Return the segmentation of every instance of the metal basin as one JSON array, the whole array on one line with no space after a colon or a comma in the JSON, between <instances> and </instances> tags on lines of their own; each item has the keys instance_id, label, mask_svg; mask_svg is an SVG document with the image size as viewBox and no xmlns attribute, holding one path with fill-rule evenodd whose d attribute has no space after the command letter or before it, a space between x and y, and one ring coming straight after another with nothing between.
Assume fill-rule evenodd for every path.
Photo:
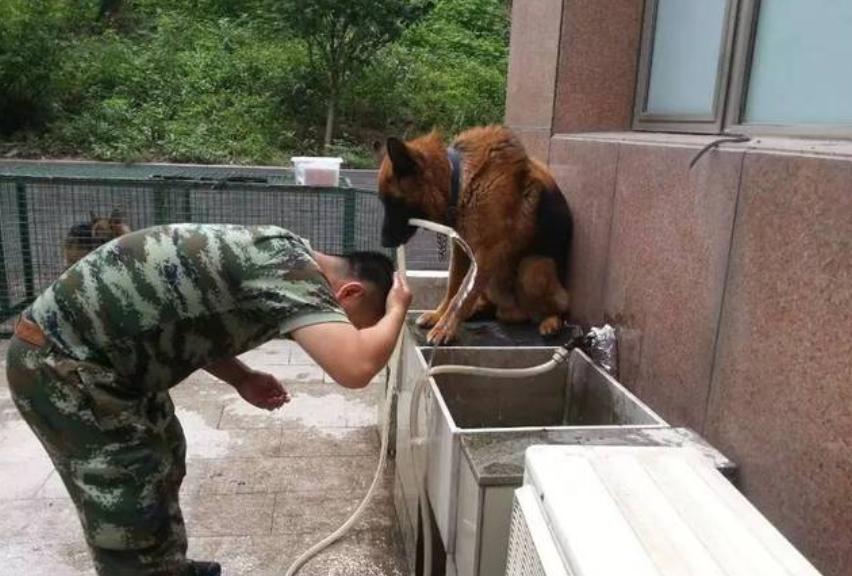
<instances>
[{"instance_id":1,"label":"metal basin","mask_svg":"<svg viewBox=\"0 0 852 576\"><path fill-rule=\"evenodd\" d=\"M425 438L427 443L427 460L419 463L417 469L425 469L428 497L447 555L454 555L461 450L460 443L463 435L514 433L520 430L573 430L611 428L661 428L667 426L663 420L580 351L575 350L566 364L539 376L511 380L462 375L440 375L429 379L418 420L420 429L416 435ZM416 383L425 376L433 349L419 345L417 335L407 332L401 353L400 374L402 380L397 415L397 501L402 525L417 526L417 480L414 475L409 429L411 393ZM550 359L555 348L543 346L455 347L435 349L433 366L450 364L510 368L534 366Z\"/></svg>"},{"instance_id":2,"label":"metal basin","mask_svg":"<svg viewBox=\"0 0 852 576\"><path fill-rule=\"evenodd\" d=\"M413 574L418 546L418 484L414 469L425 472L429 506L440 536L440 547L446 554L446 573L458 576L490 576L504 573L514 488L521 486L523 451L534 444L654 446L690 446L723 471L733 476L735 465L690 430L670 427L654 412L580 351L574 351L567 362L550 372L533 377L511 380L463 375L440 375L425 380L431 354L435 354L433 366L452 364L509 368L531 367L550 360L558 343L573 341L578 329L561 334L556 341L542 339L534 326L501 324L487 321L467 321L461 328L455 345L434 350L425 344L425 331L409 323L391 371L399 391L395 414L395 456L394 497L407 557ZM425 438L427 450L411 451L411 394L418 381L426 382L415 437ZM443 554L436 554L443 574Z\"/></svg>"},{"instance_id":3,"label":"metal basin","mask_svg":"<svg viewBox=\"0 0 852 576\"><path fill-rule=\"evenodd\" d=\"M543 428L573 426L618 426L663 425L663 421L621 385L593 364L582 352L575 350L568 362L543 375L518 379L501 379L464 375L439 375L433 378L433 391L439 398L439 404L450 426L457 431L528 427ZM510 368L530 366L549 360L553 353L553 348L513 348L509 350L497 348L457 349L437 349L434 365L454 364ZM423 350L424 360L430 355L431 350Z\"/></svg>"}]
</instances>

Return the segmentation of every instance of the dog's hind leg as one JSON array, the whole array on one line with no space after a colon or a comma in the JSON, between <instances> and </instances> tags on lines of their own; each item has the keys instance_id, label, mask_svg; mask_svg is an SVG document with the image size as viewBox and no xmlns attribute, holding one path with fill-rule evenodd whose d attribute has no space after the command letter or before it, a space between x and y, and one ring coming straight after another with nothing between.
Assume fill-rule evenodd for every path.
<instances>
[{"instance_id":1,"label":"dog's hind leg","mask_svg":"<svg viewBox=\"0 0 852 576\"><path fill-rule=\"evenodd\" d=\"M505 304L498 307L496 317L498 321L506 323L518 323L527 322L530 318L528 313L516 305L505 305Z\"/></svg>"},{"instance_id":2,"label":"dog's hind leg","mask_svg":"<svg viewBox=\"0 0 852 576\"><path fill-rule=\"evenodd\" d=\"M496 305L488 299L487 295L481 294L472 308L469 314L465 319L466 320L476 317L482 317L491 316L495 313Z\"/></svg>"},{"instance_id":3,"label":"dog's hind leg","mask_svg":"<svg viewBox=\"0 0 852 576\"><path fill-rule=\"evenodd\" d=\"M444 316L449 311L450 304L458 291L463 279L469 268L470 264L469 259L463 250L458 246L454 244L451 252L450 259L447 289L444 298L436 310L427 312L420 316L417 321L417 325L426 328L431 328L438 324Z\"/></svg>"},{"instance_id":4,"label":"dog's hind leg","mask_svg":"<svg viewBox=\"0 0 852 576\"><path fill-rule=\"evenodd\" d=\"M517 295L520 306L533 318L539 319L539 333L543 335L551 335L559 331L563 324L563 318L568 312L570 304L570 295L563 285L558 276L556 264L552 258L541 256L528 256L522 260L518 268L518 274Z\"/></svg>"}]
</instances>

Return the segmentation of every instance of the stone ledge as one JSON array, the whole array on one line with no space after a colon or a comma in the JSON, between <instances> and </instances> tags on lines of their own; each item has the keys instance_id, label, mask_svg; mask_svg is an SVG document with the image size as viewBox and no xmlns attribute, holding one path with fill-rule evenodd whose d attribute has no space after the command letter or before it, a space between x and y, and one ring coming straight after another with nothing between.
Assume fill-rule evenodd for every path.
<instances>
[{"instance_id":1,"label":"stone ledge","mask_svg":"<svg viewBox=\"0 0 852 576\"><path fill-rule=\"evenodd\" d=\"M725 151L741 151L785 155L821 157L828 157L852 160L852 141L843 140L813 139L794 137L764 136L754 136L751 141L744 143L725 143L721 145ZM551 139L551 145L563 142L589 142L671 147L699 149L727 135L702 135L661 132L593 132L591 133L564 134L554 134Z\"/></svg>"}]
</instances>

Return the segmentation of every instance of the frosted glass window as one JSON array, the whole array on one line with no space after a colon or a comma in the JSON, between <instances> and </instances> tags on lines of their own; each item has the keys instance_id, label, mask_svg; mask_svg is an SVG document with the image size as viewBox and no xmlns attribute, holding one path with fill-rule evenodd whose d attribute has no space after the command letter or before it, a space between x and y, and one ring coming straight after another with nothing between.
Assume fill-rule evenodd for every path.
<instances>
[{"instance_id":1,"label":"frosted glass window","mask_svg":"<svg viewBox=\"0 0 852 576\"><path fill-rule=\"evenodd\" d=\"M653 114L713 115L719 64L723 41L727 0L659 0L657 6L646 111Z\"/></svg>"},{"instance_id":2,"label":"frosted glass window","mask_svg":"<svg viewBox=\"0 0 852 576\"><path fill-rule=\"evenodd\" d=\"M744 122L749 123L800 124L852 123L852 0L761 0L760 9L745 111Z\"/></svg>"}]
</instances>

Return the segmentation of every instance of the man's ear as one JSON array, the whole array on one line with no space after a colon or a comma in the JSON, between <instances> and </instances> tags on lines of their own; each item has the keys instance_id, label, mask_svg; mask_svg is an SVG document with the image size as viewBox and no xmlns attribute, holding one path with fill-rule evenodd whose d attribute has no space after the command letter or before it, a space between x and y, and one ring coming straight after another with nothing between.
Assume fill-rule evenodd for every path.
<instances>
[{"instance_id":1,"label":"man's ear","mask_svg":"<svg viewBox=\"0 0 852 576\"><path fill-rule=\"evenodd\" d=\"M405 143L394 137L389 137L386 142L387 153L392 163L395 177L401 178L414 175L418 173L419 169L411 151Z\"/></svg>"},{"instance_id":2,"label":"man's ear","mask_svg":"<svg viewBox=\"0 0 852 576\"><path fill-rule=\"evenodd\" d=\"M359 282L351 281L342 285L337 292L337 299L341 302L347 301L352 302L362 297L366 292L364 286Z\"/></svg>"}]
</instances>

